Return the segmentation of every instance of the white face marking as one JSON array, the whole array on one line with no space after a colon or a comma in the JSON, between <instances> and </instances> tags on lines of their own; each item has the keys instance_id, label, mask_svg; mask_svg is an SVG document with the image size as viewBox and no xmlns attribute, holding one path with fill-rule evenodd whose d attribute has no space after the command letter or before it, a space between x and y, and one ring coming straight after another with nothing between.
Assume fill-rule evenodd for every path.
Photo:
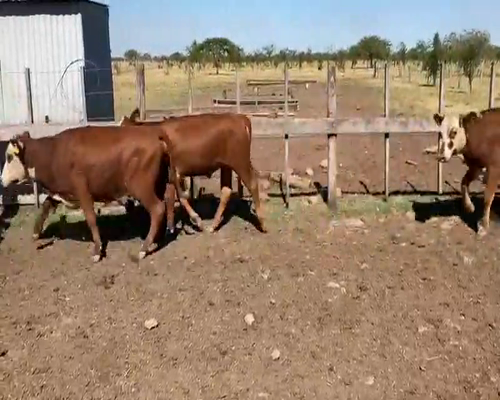
<instances>
[{"instance_id":1,"label":"white face marking","mask_svg":"<svg viewBox=\"0 0 500 400\"><path fill-rule=\"evenodd\" d=\"M2 186L6 187L15 182L22 182L28 178L28 172L19 157L18 154L19 149L15 147L12 143L9 143L6 150L5 155L5 162L3 167L2 172L1 178Z\"/></svg>"},{"instance_id":2,"label":"white face marking","mask_svg":"<svg viewBox=\"0 0 500 400\"><path fill-rule=\"evenodd\" d=\"M466 142L465 130L460 125L460 120L458 116L445 116L440 125L440 136L442 141L441 146L438 150L438 156L441 161L448 162L454 154L455 155L460 154L465 146Z\"/></svg>"}]
</instances>

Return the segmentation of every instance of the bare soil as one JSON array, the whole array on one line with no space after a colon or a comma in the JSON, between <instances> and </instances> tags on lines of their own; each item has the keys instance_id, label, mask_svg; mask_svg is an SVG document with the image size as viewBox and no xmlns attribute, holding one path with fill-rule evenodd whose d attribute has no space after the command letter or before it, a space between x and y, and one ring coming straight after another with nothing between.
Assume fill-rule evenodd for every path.
<instances>
[{"instance_id":1,"label":"bare soil","mask_svg":"<svg viewBox=\"0 0 500 400\"><path fill-rule=\"evenodd\" d=\"M53 245L37 251L31 241L34 213L32 209L5 210L0 222L0 399L387 399L491 399L500 396L500 317L498 229L494 224L489 237L476 238L472 216L461 221L459 200L404 200L401 212L391 212L371 198L357 208L365 223L359 228L332 225L325 204L305 205L304 199L294 198L287 213L278 199L265 203L269 234L259 233L250 223L235 216L215 234L204 233L184 234L138 264L131 262L128 253L137 252L149 226L129 216L99 217L102 236L110 240L107 257L98 264L92 264L90 234L85 222L52 223L45 233L58 239ZM343 137L339 139L339 182L343 192L380 192L383 188L383 142L381 137ZM434 143L436 138L410 136L391 139L391 191L435 190L436 168L433 158L422 155L422 149ZM381 114L381 94L375 89L340 86L339 111L340 116ZM291 147L291 166L298 170L312 167L319 182L326 177L317 166L326 155L326 140L293 140ZM283 170L282 142L255 139L253 157L259 170ZM300 116L324 115L324 88L312 84L305 95L298 89L294 90L301 103ZM444 167L444 178L456 186L465 169L458 161ZM214 203L198 211L207 219L213 217ZM149 331L143 324L154 317L159 325ZM252 312L256 321L249 327L243 317ZM246 214L232 202L231 210ZM279 350L279 358L273 360L273 350ZM418 165L405 164L410 159Z\"/></svg>"},{"instance_id":2,"label":"bare soil","mask_svg":"<svg viewBox=\"0 0 500 400\"><path fill-rule=\"evenodd\" d=\"M266 204L270 233L262 234L249 223L235 216L217 233L182 234L169 245L135 265L127 254L137 251L149 225L143 224L137 232L130 230L128 216L99 217L100 231L110 239L107 256L100 264L92 264L88 229L83 222L52 223L46 233L62 239L42 250L36 250L30 240L34 211L22 209L7 228L0 246L0 399L330 399L467 399L498 398L500 391L500 342L498 229L493 227L490 235L480 240L466 223L454 216L459 210L459 202L452 200L435 203L413 203L415 216L398 213L366 215L362 227L332 226L324 205L306 206L298 199L286 214L279 202ZM155 318L159 325L150 331L143 325L147 319ZM252 312L256 321L249 327L243 317ZM273 350L279 350L279 359L272 360Z\"/></svg>"}]
</instances>

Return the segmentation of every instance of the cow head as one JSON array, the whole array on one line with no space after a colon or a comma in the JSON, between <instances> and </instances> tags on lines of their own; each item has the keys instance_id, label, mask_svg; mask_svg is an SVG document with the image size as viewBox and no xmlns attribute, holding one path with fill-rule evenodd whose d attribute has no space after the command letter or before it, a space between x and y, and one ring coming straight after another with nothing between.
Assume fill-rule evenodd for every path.
<instances>
[{"instance_id":1,"label":"cow head","mask_svg":"<svg viewBox=\"0 0 500 400\"><path fill-rule=\"evenodd\" d=\"M463 116L443 115L436 113L433 117L435 122L439 127L439 134L442 142L440 147L438 150L438 158L440 162L448 162L453 155L457 155L462 152L466 144L466 136L463 124Z\"/></svg>"},{"instance_id":2,"label":"cow head","mask_svg":"<svg viewBox=\"0 0 500 400\"><path fill-rule=\"evenodd\" d=\"M21 182L29 178L29 173L24 161L25 147L24 139L30 138L29 132L25 131L20 135L13 137L8 144L5 153L5 162L2 170L1 179L2 186L6 187L11 184L17 182Z\"/></svg>"}]
</instances>

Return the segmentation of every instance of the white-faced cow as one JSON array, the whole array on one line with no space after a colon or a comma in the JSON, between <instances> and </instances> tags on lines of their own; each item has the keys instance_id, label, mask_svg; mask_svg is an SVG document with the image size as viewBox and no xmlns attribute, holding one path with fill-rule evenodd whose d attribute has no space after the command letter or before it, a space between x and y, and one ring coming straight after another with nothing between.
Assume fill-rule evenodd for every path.
<instances>
[{"instance_id":1,"label":"white-faced cow","mask_svg":"<svg viewBox=\"0 0 500 400\"><path fill-rule=\"evenodd\" d=\"M33 236L34 240L38 239L49 212L61 202L82 209L91 232L94 244L93 261L98 262L103 254L102 244L96 221L94 202L107 203L128 196L138 199L150 214L151 220L149 232L141 247L138 259L144 258L155 238L165 211L165 204L163 200L166 195L165 187L168 180L168 166L172 167L168 154L168 139L159 127L149 127L87 126L68 129L54 136L33 139L27 131L11 139L6 150L6 160L2 170L1 181L4 187L17 182L21 182L33 176L34 170L36 181L49 193L35 222ZM167 212L167 226L170 232L174 229L173 205Z\"/></svg>"},{"instance_id":2,"label":"white-faced cow","mask_svg":"<svg viewBox=\"0 0 500 400\"><path fill-rule=\"evenodd\" d=\"M473 111L463 115L453 116L434 114L434 119L439 127L442 144L438 152L438 159L442 162L448 162L453 155L459 154L463 155L464 161L468 166L468 170L462 179L461 186L463 205L467 212L474 212L474 206L470 198L469 189L470 183L479 177L482 170L486 170L484 181L486 185L484 196L484 213L478 227L478 233L481 237L486 234L489 228L490 210L493 201L497 186L500 181L500 108L494 108L477 112Z\"/></svg>"}]
</instances>

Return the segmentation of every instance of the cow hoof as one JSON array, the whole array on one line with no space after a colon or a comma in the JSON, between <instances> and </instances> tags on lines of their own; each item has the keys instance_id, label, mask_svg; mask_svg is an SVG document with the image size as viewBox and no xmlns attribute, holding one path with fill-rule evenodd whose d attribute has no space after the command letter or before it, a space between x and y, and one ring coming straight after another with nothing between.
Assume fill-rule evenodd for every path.
<instances>
[{"instance_id":1,"label":"cow hoof","mask_svg":"<svg viewBox=\"0 0 500 400\"><path fill-rule=\"evenodd\" d=\"M146 256L146 252L144 251L140 251L138 255L138 260L141 260L145 258Z\"/></svg>"},{"instance_id":2,"label":"cow hoof","mask_svg":"<svg viewBox=\"0 0 500 400\"><path fill-rule=\"evenodd\" d=\"M38 240L40 235L38 234L33 234L32 237L33 241L37 241Z\"/></svg>"},{"instance_id":3,"label":"cow hoof","mask_svg":"<svg viewBox=\"0 0 500 400\"><path fill-rule=\"evenodd\" d=\"M101 255L93 255L92 258L93 263L98 263L101 259Z\"/></svg>"},{"instance_id":4,"label":"cow hoof","mask_svg":"<svg viewBox=\"0 0 500 400\"><path fill-rule=\"evenodd\" d=\"M479 225L478 229L477 236L481 238L485 236L487 234L487 230L486 229L483 225Z\"/></svg>"},{"instance_id":5,"label":"cow hoof","mask_svg":"<svg viewBox=\"0 0 500 400\"><path fill-rule=\"evenodd\" d=\"M214 233L216 231L216 227L212 226L209 228L209 233Z\"/></svg>"},{"instance_id":6,"label":"cow hoof","mask_svg":"<svg viewBox=\"0 0 500 400\"><path fill-rule=\"evenodd\" d=\"M169 235L173 235L175 232L175 228L173 227L171 228L167 227L167 234Z\"/></svg>"}]
</instances>

